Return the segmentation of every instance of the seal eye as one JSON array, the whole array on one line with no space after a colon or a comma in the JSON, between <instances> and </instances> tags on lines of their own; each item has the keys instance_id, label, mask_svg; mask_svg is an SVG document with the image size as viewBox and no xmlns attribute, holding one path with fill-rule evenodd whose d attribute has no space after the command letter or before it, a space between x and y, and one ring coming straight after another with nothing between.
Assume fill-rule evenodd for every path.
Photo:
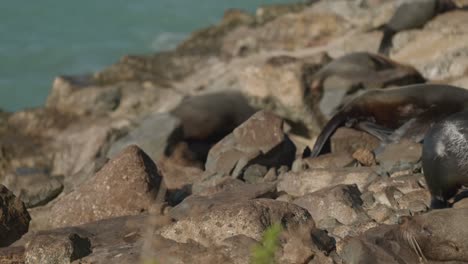
<instances>
[{"instance_id":1,"label":"seal eye","mask_svg":"<svg viewBox=\"0 0 468 264\"><path fill-rule=\"evenodd\" d=\"M398 224L401 225L405 224L409 221L409 217L407 216L400 216L397 221L398 221Z\"/></svg>"}]
</instances>

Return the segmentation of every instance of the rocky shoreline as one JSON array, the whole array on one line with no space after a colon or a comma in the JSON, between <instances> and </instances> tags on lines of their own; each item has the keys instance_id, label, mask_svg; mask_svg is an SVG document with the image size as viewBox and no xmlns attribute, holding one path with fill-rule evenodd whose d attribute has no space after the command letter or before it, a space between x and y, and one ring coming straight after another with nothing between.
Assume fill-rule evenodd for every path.
<instances>
[{"instance_id":1,"label":"rocky shoreline","mask_svg":"<svg viewBox=\"0 0 468 264\"><path fill-rule=\"evenodd\" d=\"M383 34L380 29L395 12L397 2L388 0L322 0L303 3L260 7L255 14L229 9L217 25L195 32L174 50L150 55L127 55L115 64L90 76L60 76L55 79L45 106L12 113L0 112L0 263L252 263L267 263L253 256L267 251L268 233L276 223L281 227L273 238L271 258L280 263L468 263L467 233L468 199L456 198L452 209L429 210L430 195L421 171L421 144L407 142L388 145L378 156L371 153L380 141L369 134L348 128L341 128L331 137L331 153L312 158L307 155L324 123L337 108L365 90L425 82L452 84L468 89L468 10L454 10L435 16L421 28L401 31L394 36L389 58L375 54Z\"/></svg>"}]
</instances>

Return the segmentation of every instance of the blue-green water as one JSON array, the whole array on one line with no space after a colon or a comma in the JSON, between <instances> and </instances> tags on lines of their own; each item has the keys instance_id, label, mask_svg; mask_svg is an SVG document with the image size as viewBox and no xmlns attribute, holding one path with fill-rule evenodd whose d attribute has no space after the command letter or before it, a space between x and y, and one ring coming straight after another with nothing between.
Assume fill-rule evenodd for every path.
<instances>
[{"instance_id":1,"label":"blue-green water","mask_svg":"<svg viewBox=\"0 0 468 264\"><path fill-rule=\"evenodd\" d=\"M21 0L5 1L0 4L0 107L10 111L42 105L45 101L54 77L61 74L77 74L93 72L117 61L122 55L147 53L172 48L192 31L217 22L227 8L241 8L253 12L258 5L285 2L294 2L298 0L197 0L97 0L67 1L51 0L31 1Z\"/></svg>"}]
</instances>

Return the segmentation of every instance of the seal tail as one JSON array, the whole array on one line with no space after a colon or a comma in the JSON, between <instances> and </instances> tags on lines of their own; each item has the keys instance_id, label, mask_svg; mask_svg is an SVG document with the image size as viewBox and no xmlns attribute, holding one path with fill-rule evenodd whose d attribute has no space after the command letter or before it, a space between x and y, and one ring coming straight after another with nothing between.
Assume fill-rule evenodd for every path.
<instances>
[{"instance_id":1,"label":"seal tail","mask_svg":"<svg viewBox=\"0 0 468 264\"><path fill-rule=\"evenodd\" d=\"M392 41L393 37L396 33L396 31L387 27L384 27L383 30L383 37L380 44L378 51L378 53L388 56L390 50L392 46Z\"/></svg>"},{"instance_id":2,"label":"seal tail","mask_svg":"<svg viewBox=\"0 0 468 264\"><path fill-rule=\"evenodd\" d=\"M322 130L317 138L313 148L310 154L310 157L317 157L321 152L324 146L329 139L333 132L341 125L347 121L349 116L347 112L342 110L330 119Z\"/></svg>"}]
</instances>

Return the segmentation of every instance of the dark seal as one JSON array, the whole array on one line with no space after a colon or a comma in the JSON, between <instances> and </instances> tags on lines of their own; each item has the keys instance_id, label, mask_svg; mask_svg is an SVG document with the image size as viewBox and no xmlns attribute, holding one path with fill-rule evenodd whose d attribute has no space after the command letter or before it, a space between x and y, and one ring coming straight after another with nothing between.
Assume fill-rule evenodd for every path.
<instances>
[{"instance_id":1,"label":"dark seal","mask_svg":"<svg viewBox=\"0 0 468 264\"><path fill-rule=\"evenodd\" d=\"M444 208L448 206L448 200L455 195L462 185L468 184L468 111L464 111L452 115L433 126L424 138L422 160L422 164L425 178L432 197L431 204L431 208Z\"/></svg>"},{"instance_id":2,"label":"dark seal","mask_svg":"<svg viewBox=\"0 0 468 264\"><path fill-rule=\"evenodd\" d=\"M418 28L422 27L430 20L438 14L452 10L457 8L456 4L451 0L412 0L403 3L398 7L388 23L382 27L383 35L379 49L379 53L387 55L392 46L392 40L394 35L400 31Z\"/></svg>"},{"instance_id":3,"label":"dark seal","mask_svg":"<svg viewBox=\"0 0 468 264\"><path fill-rule=\"evenodd\" d=\"M325 146L329 141L330 136L334 133L337 128L344 126L351 127L364 131L377 137L384 143L397 142L403 139L407 139L417 142L422 141L426 133L433 124L453 114L468 109L468 90L454 86L437 84L417 84L395 88L369 90L346 105L329 120L320 133L310 154L313 158L325 151Z\"/></svg>"}]
</instances>

